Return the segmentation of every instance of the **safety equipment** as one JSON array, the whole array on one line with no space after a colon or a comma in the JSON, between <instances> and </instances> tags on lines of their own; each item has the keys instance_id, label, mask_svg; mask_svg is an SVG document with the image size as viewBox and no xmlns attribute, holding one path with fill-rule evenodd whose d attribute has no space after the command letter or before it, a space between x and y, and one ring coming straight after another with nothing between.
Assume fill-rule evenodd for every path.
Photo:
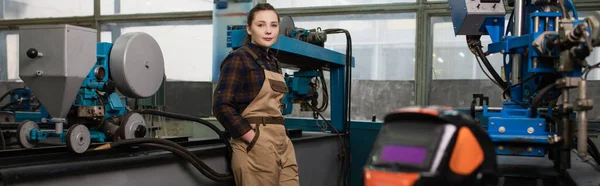
<instances>
[{"instance_id":1,"label":"safety equipment","mask_svg":"<svg viewBox=\"0 0 600 186\"><path fill-rule=\"evenodd\" d=\"M430 186L443 185L447 186L458 185L495 185L498 181L496 156L491 139L478 122L466 114L461 113L449 107L434 106L426 107L410 107L399 109L385 116L384 121L364 170L365 186L389 185L404 186Z\"/></svg>"}]
</instances>

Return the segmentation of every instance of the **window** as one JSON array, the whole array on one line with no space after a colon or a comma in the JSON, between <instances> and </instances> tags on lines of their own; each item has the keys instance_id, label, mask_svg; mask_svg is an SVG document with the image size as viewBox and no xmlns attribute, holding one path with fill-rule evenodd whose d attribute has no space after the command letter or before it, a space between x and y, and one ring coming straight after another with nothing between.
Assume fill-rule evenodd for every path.
<instances>
[{"instance_id":1,"label":"window","mask_svg":"<svg viewBox=\"0 0 600 186\"><path fill-rule=\"evenodd\" d=\"M205 11L212 10L214 6L214 0L171 0L167 1L155 0L102 0L101 8L102 14L127 14L150 13L179 12L200 11Z\"/></svg>"},{"instance_id":2,"label":"window","mask_svg":"<svg viewBox=\"0 0 600 186\"><path fill-rule=\"evenodd\" d=\"M416 2L416 0L267 0L267 2L271 4L276 8L280 8L303 7L327 6L349 5L353 5L374 4L397 3L407 3Z\"/></svg>"},{"instance_id":3,"label":"window","mask_svg":"<svg viewBox=\"0 0 600 186\"><path fill-rule=\"evenodd\" d=\"M4 13L4 19L38 18L59 17L82 16L88 16L93 15L93 8L94 0L54 0L50 1L30 0L4 0L4 5L3 9Z\"/></svg>"},{"instance_id":4,"label":"window","mask_svg":"<svg viewBox=\"0 0 600 186\"><path fill-rule=\"evenodd\" d=\"M144 32L149 34L157 40L162 50L165 63L166 76L168 81L211 81L212 75L212 31L212 26L210 21L182 21L180 22L173 22L122 24L111 24L103 25L103 31L112 31L112 40L117 39L116 36L131 32Z\"/></svg>"},{"instance_id":5,"label":"window","mask_svg":"<svg viewBox=\"0 0 600 186\"><path fill-rule=\"evenodd\" d=\"M432 66L432 80L451 79L488 79L482 71L481 68L482 66L491 77L491 75L481 61L481 65L480 67L473 53L468 49L465 36L455 36L452 23L450 17L434 17L431 19L433 34L433 41ZM493 54L487 57L497 73L502 76L501 71L503 63L503 55L499 54ZM482 36L481 41L484 47L483 52L487 51L487 45L492 42L489 36Z\"/></svg>"},{"instance_id":6,"label":"window","mask_svg":"<svg viewBox=\"0 0 600 186\"><path fill-rule=\"evenodd\" d=\"M355 58L355 65L352 76L353 79L372 80L414 80L414 55L416 26L415 13L406 13L404 14L382 14L360 15L326 16L302 17L294 17L295 26L307 29L322 28L322 29L341 28L348 30L351 35L353 51L353 55ZM346 38L344 34L332 34L327 36L325 47L342 53L345 53L346 47ZM397 50L390 54L390 50Z\"/></svg>"},{"instance_id":7,"label":"window","mask_svg":"<svg viewBox=\"0 0 600 186\"><path fill-rule=\"evenodd\" d=\"M21 81L19 77L19 34L15 32L14 33L10 33L6 34L6 48L7 66L6 64L7 72L7 76L8 80L16 80Z\"/></svg>"},{"instance_id":8,"label":"window","mask_svg":"<svg viewBox=\"0 0 600 186\"><path fill-rule=\"evenodd\" d=\"M113 42L112 37L112 32L110 31L102 31L101 34L101 42L107 42L111 43Z\"/></svg>"},{"instance_id":9,"label":"window","mask_svg":"<svg viewBox=\"0 0 600 186\"><path fill-rule=\"evenodd\" d=\"M594 50L586 60L588 64L593 65L599 63L600 63L600 47L595 47ZM600 80L600 69L598 69L597 68L589 72L587 80ZM578 12L579 19L583 19L586 17L591 16L595 14L595 15L600 17L600 12L590 12L586 11L584 12Z\"/></svg>"}]
</instances>

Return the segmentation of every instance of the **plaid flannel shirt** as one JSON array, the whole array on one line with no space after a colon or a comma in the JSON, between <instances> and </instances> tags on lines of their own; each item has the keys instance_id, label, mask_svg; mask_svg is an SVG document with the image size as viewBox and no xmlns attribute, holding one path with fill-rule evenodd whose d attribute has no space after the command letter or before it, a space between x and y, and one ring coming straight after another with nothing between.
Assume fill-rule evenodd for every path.
<instances>
[{"instance_id":1,"label":"plaid flannel shirt","mask_svg":"<svg viewBox=\"0 0 600 186\"><path fill-rule=\"evenodd\" d=\"M237 138L245 134L252 129L250 123L240 115L260 91L263 85L265 76L262 68L256 63L251 55L242 49L238 49L231 52L222 62L220 69L220 76L214 93L213 102L213 112L218 121L227 129L233 138ZM249 42L244 44L259 57L262 61L261 65L266 69L274 72L278 72L277 60L271 50L267 51L263 48Z\"/></svg>"}]
</instances>

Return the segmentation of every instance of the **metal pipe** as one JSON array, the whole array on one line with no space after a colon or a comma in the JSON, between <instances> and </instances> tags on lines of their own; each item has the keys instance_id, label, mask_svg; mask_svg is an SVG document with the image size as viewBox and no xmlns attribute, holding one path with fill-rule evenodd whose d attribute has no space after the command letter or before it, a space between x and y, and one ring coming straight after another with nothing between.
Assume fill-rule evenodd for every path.
<instances>
[{"instance_id":1,"label":"metal pipe","mask_svg":"<svg viewBox=\"0 0 600 186\"><path fill-rule=\"evenodd\" d=\"M549 31L549 17L545 17L545 27L544 31Z\"/></svg>"},{"instance_id":2,"label":"metal pipe","mask_svg":"<svg viewBox=\"0 0 600 186\"><path fill-rule=\"evenodd\" d=\"M560 23L559 25L560 20L559 22L559 17L555 17L554 30L556 32L560 31L559 30L559 27Z\"/></svg>"},{"instance_id":3,"label":"metal pipe","mask_svg":"<svg viewBox=\"0 0 600 186\"><path fill-rule=\"evenodd\" d=\"M525 0L515 0L514 11L514 22L513 27L514 25L514 30L513 32L514 36L520 36L522 35L523 21L524 8Z\"/></svg>"},{"instance_id":4,"label":"metal pipe","mask_svg":"<svg viewBox=\"0 0 600 186\"><path fill-rule=\"evenodd\" d=\"M517 37L522 35L523 25L524 19L523 21L524 8L525 0L515 0L514 17L513 23L514 27L513 34L516 38ZM513 54L512 68L511 79L511 83L514 84L518 83L520 79L521 54Z\"/></svg>"},{"instance_id":5,"label":"metal pipe","mask_svg":"<svg viewBox=\"0 0 600 186\"><path fill-rule=\"evenodd\" d=\"M56 134L61 134L63 131L63 123L61 122L57 122L59 123L55 123L55 130Z\"/></svg>"},{"instance_id":6,"label":"metal pipe","mask_svg":"<svg viewBox=\"0 0 600 186\"><path fill-rule=\"evenodd\" d=\"M488 109L486 110L491 111L501 111L502 109L502 107L488 107ZM475 111L483 111L483 106L475 106ZM538 108L538 111L546 111L549 109L547 108L543 107L545 108Z\"/></svg>"},{"instance_id":7,"label":"metal pipe","mask_svg":"<svg viewBox=\"0 0 600 186\"><path fill-rule=\"evenodd\" d=\"M534 21L534 32L536 32L536 34L539 30L539 16L535 16Z\"/></svg>"},{"instance_id":8,"label":"metal pipe","mask_svg":"<svg viewBox=\"0 0 600 186\"><path fill-rule=\"evenodd\" d=\"M583 109L581 109L577 115L578 119L578 123L577 148L579 157L583 158L587 156L588 155L587 142L587 130L588 126L587 119L587 110ZM578 96L578 100L583 100L587 99L586 97L587 88L587 84L585 80L583 80L579 82Z\"/></svg>"},{"instance_id":9,"label":"metal pipe","mask_svg":"<svg viewBox=\"0 0 600 186\"><path fill-rule=\"evenodd\" d=\"M571 168L571 162L570 164L571 158L570 159L571 150L572 137L571 130L571 126L569 118L569 114L566 114L568 110L569 99L569 95L568 88L563 88L562 91L563 117L562 115L563 124L562 139L564 140L562 146L560 150L560 168L561 170L565 170Z\"/></svg>"}]
</instances>

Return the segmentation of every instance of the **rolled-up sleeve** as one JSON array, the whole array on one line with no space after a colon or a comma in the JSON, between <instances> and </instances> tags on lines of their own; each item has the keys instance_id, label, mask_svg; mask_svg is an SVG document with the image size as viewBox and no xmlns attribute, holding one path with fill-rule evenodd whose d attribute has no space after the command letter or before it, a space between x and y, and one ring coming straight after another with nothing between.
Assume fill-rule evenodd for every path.
<instances>
[{"instance_id":1,"label":"rolled-up sleeve","mask_svg":"<svg viewBox=\"0 0 600 186\"><path fill-rule=\"evenodd\" d=\"M244 65L243 58L242 56L230 54L223 61L221 65L220 76L214 93L213 102L213 112L216 118L230 133L231 137L237 138L247 133L251 128L251 126L247 120L241 116L241 114L236 108L236 93L240 91L248 71Z\"/></svg>"}]
</instances>

